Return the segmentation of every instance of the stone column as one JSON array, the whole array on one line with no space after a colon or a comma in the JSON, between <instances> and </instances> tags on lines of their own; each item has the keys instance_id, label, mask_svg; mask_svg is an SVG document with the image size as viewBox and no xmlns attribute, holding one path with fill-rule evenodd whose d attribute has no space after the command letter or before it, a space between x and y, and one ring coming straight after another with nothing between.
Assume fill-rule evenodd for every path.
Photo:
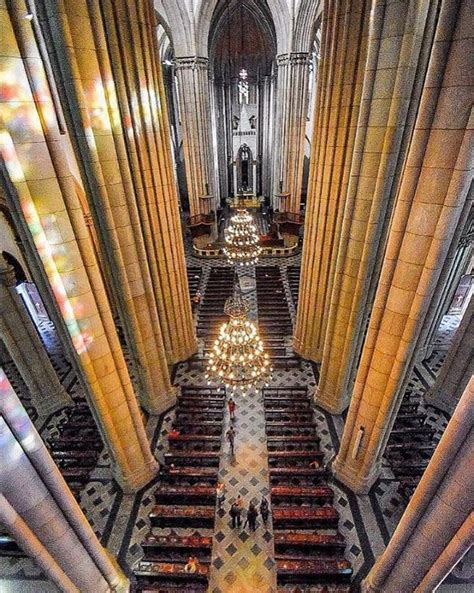
<instances>
[{"instance_id":1,"label":"stone column","mask_svg":"<svg viewBox=\"0 0 474 593\"><path fill-rule=\"evenodd\" d=\"M366 593L412 593L432 593L474 542L474 514L473 510L474 488L474 405L474 377L469 383L422 478L385 551L379 558L362 585L362 591Z\"/></svg>"},{"instance_id":2,"label":"stone column","mask_svg":"<svg viewBox=\"0 0 474 593\"><path fill-rule=\"evenodd\" d=\"M467 204L465 216L461 217L460 224L453 239L453 243L442 271L440 281L435 293L417 348L417 360L424 360L430 357L433 351L438 330L444 316L448 311L461 278L466 272L470 264L473 252L473 244L472 237L474 233L474 211L471 198ZM469 191L474 192L474 185Z\"/></svg>"},{"instance_id":3,"label":"stone column","mask_svg":"<svg viewBox=\"0 0 474 593\"><path fill-rule=\"evenodd\" d=\"M340 230L337 234L336 264L329 299L317 399L318 404L331 413L339 414L347 408L378 278L386 239L387 228L417 109L428 55L426 45L431 44L433 23L436 19L436 4L427 0L376 0L371 8L367 57L364 73L363 87L349 180ZM331 240L323 235L316 239L323 244Z\"/></svg>"},{"instance_id":4,"label":"stone column","mask_svg":"<svg viewBox=\"0 0 474 593\"><path fill-rule=\"evenodd\" d=\"M133 4L126 2L108 2L104 24L121 112L127 115L122 119L128 156L130 160L131 176L138 202L138 212L159 320L163 342L169 364L188 359L197 349L188 285L184 247L170 141L171 136L162 71L156 39L156 25L152 3L147 0L142 0ZM131 54L124 54L122 45L127 39ZM136 110L134 100L139 94L141 108Z\"/></svg>"},{"instance_id":5,"label":"stone column","mask_svg":"<svg viewBox=\"0 0 474 593\"><path fill-rule=\"evenodd\" d=\"M49 91L51 83L44 69L45 56L40 54L32 28L36 22L24 19L24 10L17 4L8 2L8 9L0 10L1 25L6 34L2 57L5 69L13 76L12 97L0 110L9 116L0 120L0 150L5 166L6 186L16 210L22 213L50 284L80 365L82 380L95 417L114 464L114 473L118 482L129 492L140 488L154 476L158 466L152 455L117 333L92 241L85 222L79 196L83 190L66 131L60 133L58 116Z\"/></svg>"},{"instance_id":6,"label":"stone column","mask_svg":"<svg viewBox=\"0 0 474 593\"><path fill-rule=\"evenodd\" d=\"M305 131L308 108L308 96L309 68L312 56L306 51L277 55L277 110L275 122L275 142L273 146L275 153L273 181L274 195L282 192L291 194L285 205L285 212L300 213L301 192L303 172ZM283 181L282 190L279 183Z\"/></svg>"},{"instance_id":7,"label":"stone column","mask_svg":"<svg viewBox=\"0 0 474 593\"><path fill-rule=\"evenodd\" d=\"M294 339L294 349L304 358L320 362L322 356L342 223L362 90L362 84L366 62L369 7L367 0L346 0L338 3L329 3L323 12L321 54L315 98L315 110L302 257L299 301Z\"/></svg>"},{"instance_id":8,"label":"stone column","mask_svg":"<svg viewBox=\"0 0 474 593\"><path fill-rule=\"evenodd\" d=\"M24 409L4 374L0 369L0 455L2 462L0 469L0 520L27 553L34 554L33 558L63 591L89 593L108 593L114 591L128 592L127 579L99 542Z\"/></svg>"},{"instance_id":9,"label":"stone column","mask_svg":"<svg viewBox=\"0 0 474 593\"><path fill-rule=\"evenodd\" d=\"M148 230L146 218L140 216L143 202L166 208L177 195L170 189L163 193L167 162L159 163L152 135L148 127L153 128L152 116L158 115L150 102L150 91L154 92L152 100L156 102L159 95L151 72L148 80L135 79L136 68L143 66L134 64L134 44L140 48L141 38L135 15L128 14L129 35L139 38L131 40L122 35L122 55L115 59L113 37L106 34L105 23L97 1L89 3L85 13L80 4L45 3L46 9L44 28L55 27L56 32L49 35L49 41L55 48L58 61L53 63L67 108L66 116L84 182L85 191L97 232L104 264L104 276L115 301L137 374L142 405L152 414L159 414L174 403L168 368L168 360L175 362L170 343L164 343L159 313L165 322L169 319L164 310L167 302L165 291L175 292L183 282L179 274L175 275L170 257L171 283L167 278L166 264L152 251L155 246L166 241L167 236L162 234L173 220L173 209L162 218L162 223L154 235ZM124 63L130 67L129 98L134 107L132 116L124 110L124 102L128 103L125 89L122 85ZM124 136L133 143L134 121L139 120L140 133L137 143L129 151ZM132 169L130 162L134 157L142 165ZM91 46L86 49L82 41L87 33ZM153 279L151 272L152 265L157 273ZM141 26L146 30L146 17ZM113 17L108 26L113 29ZM159 116L166 117L166 109ZM175 252L179 256L179 242ZM160 156L167 152L164 146ZM148 39L142 44L147 47Z\"/></svg>"},{"instance_id":10,"label":"stone column","mask_svg":"<svg viewBox=\"0 0 474 593\"><path fill-rule=\"evenodd\" d=\"M433 385L424 397L426 404L433 406L451 415L455 408L467 384L474 373L474 297L472 297L456 333L453 342L448 351L447 356Z\"/></svg>"},{"instance_id":11,"label":"stone column","mask_svg":"<svg viewBox=\"0 0 474 593\"><path fill-rule=\"evenodd\" d=\"M15 289L15 280L13 268L9 266L0 253L0 337L14 362L30 393L32 403L40 415L45 416L73 403L62 386L30 317L26 310L21 298Z\"/></svg>"},{"instance_id":12,"label":"stone column","mask_svg":"<svg viewBox=\"0 0 474 593\"><path fill-rule=\"evenodd\" d=\"M356 492L367 492L379 475L382 456L400 405L415 358L415 349L456 228L468 199L474 164L472 124L472 87L467 86L461 65L465 55L474 50L472 32L467 24L472 0L460 0L455 3L446 1L442 3L428 72L391 222L381 273L339 452L333 466L337 477Z\"/></svg>"},{"instance_id":13,"label":"stone column","mask_svg":"<svg viewBox=\"0 0 474 593\"><path fill-rule=\"evenodd\" d=\"M213 195L214 191L213 183L214 179L213 165L214 163L212 137L211 115L210 110L211 105L209 87L209 58L198 56L190 57L175 57L174 66L178 83L179 103L179 109L183 139L184 158L191 216L202 214L210 214L211 200L200 199L207 195Z\"/></svg>"}]
</instances>

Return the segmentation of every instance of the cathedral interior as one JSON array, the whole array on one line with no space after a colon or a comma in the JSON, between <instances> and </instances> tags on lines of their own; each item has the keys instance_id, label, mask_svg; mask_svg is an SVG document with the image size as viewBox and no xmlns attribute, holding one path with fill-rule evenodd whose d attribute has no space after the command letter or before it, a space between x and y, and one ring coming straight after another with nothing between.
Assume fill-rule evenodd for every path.
<instances>
[{"instance_id":1,"label":"cathedral interior","mask_svg":"<svg viewBox=\"0 0 474 593\"><path fill-rule=\"evenodd\" d=\"M0 0L0 593L466 593L474 591L474 109L474 0Z\"/></svg>"}]
</instances>

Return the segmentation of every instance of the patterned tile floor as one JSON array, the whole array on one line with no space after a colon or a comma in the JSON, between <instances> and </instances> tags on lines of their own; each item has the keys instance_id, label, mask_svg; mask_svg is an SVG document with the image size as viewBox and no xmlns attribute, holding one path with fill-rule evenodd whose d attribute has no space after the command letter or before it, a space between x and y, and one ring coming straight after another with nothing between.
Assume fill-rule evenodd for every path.
<instances>
[{"instance_id":1,"label":"patterned tile floor","mask_svg":"<svg viewBox=\"0 0 474 593\"><path fill-rule=\"evenodd\" d=\"M212 561L210 593L273 591L275 580L271 532L259 526L255 534L231 529L228 510L233 497L240 493L247 502L268 492L268 473L262 404L259 396L254 395L238 402L236 458L233 462L224 454L221 461L220 476L227 486L227 498L223 509L217 515ZM142 554L139 544L149 529L147 516L153 504L153 492L157 483L152 482L135 495L123 495L112 479L108 455L105 451L80 497L81 506L103 544L116 556L127 574ZM404 503L397 492L397 486L387 465L382 477L368 496L358 497L337 482L330 483L335 492L335 504L341 516L340 529L347 540L346 556L353 564L355 589L386 545L404 510ZM48 593L56 590L45 578L30 558L4 558L0 559L0 592L5 593ZM437 348L430 359L416 366L410 380L411 388L424 392L432 383L444 358L456 320L447 316L440 329ZM315 415L322 446L328 462L338 449L344 422L343 417L334 417L317 408ZM81 395L81 388L69 363L58 348L53 328L47 328L44 339L49 349L52 361L69 393ZM275 369L271 384L275 386L305 384L314 390L318 373L316 366L303 361L300 369ZM166 435L172 422L173 410L158 418L148 418L147 431L155 454L160 460L167 447ZM464 593L465 579L472 577L472 563L467 558L458 564L448 583L439 588L442 593ZM176 367L175 384L203 384L204 380L201 371L190 370L185 363ZM294 312L287 281L286 266L300 264L297 255L287 259L265 258L265 265L280 265L292 316ZM205 289L211 265L226 265L223 260L201 261L188 251L188 264L202 266L201 290ZM44 438L54 433L61 416L61 411L47 419L39 418L34 421ZM28 399L26 389L13 365L8 370L14 386L26 404ZM448 418L429 408L428 419L441 434L447 423ZM252 292L249 297L255 315L255 296ZM246 589L250 575L252 585Z\"/></svg>"},{"instance_id":2,"label":"patterned tile floor","mask_svg":"<svg viewBox=\"0 0 474 593\"><path fill-rule=\"evenodd\" d=\"M243 528L246 512L243 513L242 528L232 529L229 513L230 505L241 495L246 510L251 501L259 505L262 496L268 497L269 487L266 440L265 435L265 422L261 392L253 392L243 397L235 397L238 403L234 425L236 430L235 457L231 456L229 447L226 443L219 470L219 480L225 484L226 498L222 508L218 511L216 519L209 589L210 593L252 593L256 591L263 593L273 593L275 589L275 577L273 553L273 537L269 521L269 529L264 524L259 516L256 532ZM227 416L225 430L229 427L229 420Z\"/></svg>"}]
</instances>

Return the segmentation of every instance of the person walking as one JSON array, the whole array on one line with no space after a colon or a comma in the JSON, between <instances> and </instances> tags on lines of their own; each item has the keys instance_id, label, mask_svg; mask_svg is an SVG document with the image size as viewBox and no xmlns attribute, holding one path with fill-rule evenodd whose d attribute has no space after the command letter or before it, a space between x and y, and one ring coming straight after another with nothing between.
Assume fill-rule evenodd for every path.
<instances>
[{"instance_id":1,"label":"person walking","mask_svg":"<svg viewBox=\"0 0 474 593\"><path fill-rule=\"evenodd\" d=\"M233 502L231 506L230 513L232 520L232 527L235 528L236 526L241 527L241 517L243 506L243 502L239 494L236 501Z\"/></svg>"},{"instance_id":2,"label":"person walking","mask_svg":"<svg viewBox=\"0 0 474 593\"><path fill-rule=\"evenodd\" d=\"M260 505L260 513L262 517L263 522L266 527L267 523L269 514L269 506L268 502L265 497L262 497L262 499Z\"/></svg>"},{"instance_id":3,"label":"person walking","mask_svg":"<svg viewBox=\"0 0 474 593\"><path fill-rule=\"evenodd\" d=\"M250 530L255 531L256 529L256 521L258 514L257 508L256 507L252 501L248 506L246 521L244 525L244 530L248 522L249 528Z\"/></svg>"},{"instance_id":4,"label":"person walking","mask_svg":"<svg viewBox=\"0 0 474 593\"><path fill-rule=\"evenodd\" d=\"M219 482L216 489L216 493L218 506L219 510L221 508L223 503L225 500L225 487L224 483L220 482Z\"/></svg>"},{"instance_id":5,"label":"person walking","mask_svg":"<svg viewBox=\"0 0 474 593\"><path fill-rule=\"evenodd\" d=\"M239 525L240 525L240 511L237 506L237 502L233 502L231 506L229 513L232 519L232 528L234 528Z\"/></svg>"},{"instance_id":6,"label":"person walking","mask_svg":"<svg viewBox=\"0 0 474 593\"><path fill-rule=\"evenodd\" d=\"M235 402L231 396L228 402L228 408L231 422L234 422L235 418L235 412L236 406Z\"/></svg>"},{"instance_id":7,"label":"person walking","mask_svg":"<svg viewBox=\"0 0 474 593\"><path fill-rule=\"evenodd\" d=\"M233 457L235 453L234 451L235 435L235 431L232 425L227 432L226 437L228 441L230 446L231 456Z\"/></svg>"}]
</instances>

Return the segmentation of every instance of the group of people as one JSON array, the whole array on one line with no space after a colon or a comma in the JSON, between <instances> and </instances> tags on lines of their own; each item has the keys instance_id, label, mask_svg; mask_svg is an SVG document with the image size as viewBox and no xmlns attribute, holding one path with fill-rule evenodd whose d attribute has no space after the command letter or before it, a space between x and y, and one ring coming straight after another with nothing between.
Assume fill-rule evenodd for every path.
<instances>
[{"instance_id":1,"label":"group of people","mask_svg":"<svg viewBox=\"0 0 474 593\"><path fill-rule=\"evenodd\" d=\"M266 498L263 496L260 503L259 510L253 500L249 504L246 514L246 519L242 529L246 529L248 524L250 531L255 531L257 527L257 520L259 512L260 512L263 522L266 526L268 520L269 512L269 505ZM244 507L244 503L242 498L239 494L237 498L231 505L229 513L232 520L232 528L241 527L242 523L242 515Z\"/></svg>"}]
</instances>

